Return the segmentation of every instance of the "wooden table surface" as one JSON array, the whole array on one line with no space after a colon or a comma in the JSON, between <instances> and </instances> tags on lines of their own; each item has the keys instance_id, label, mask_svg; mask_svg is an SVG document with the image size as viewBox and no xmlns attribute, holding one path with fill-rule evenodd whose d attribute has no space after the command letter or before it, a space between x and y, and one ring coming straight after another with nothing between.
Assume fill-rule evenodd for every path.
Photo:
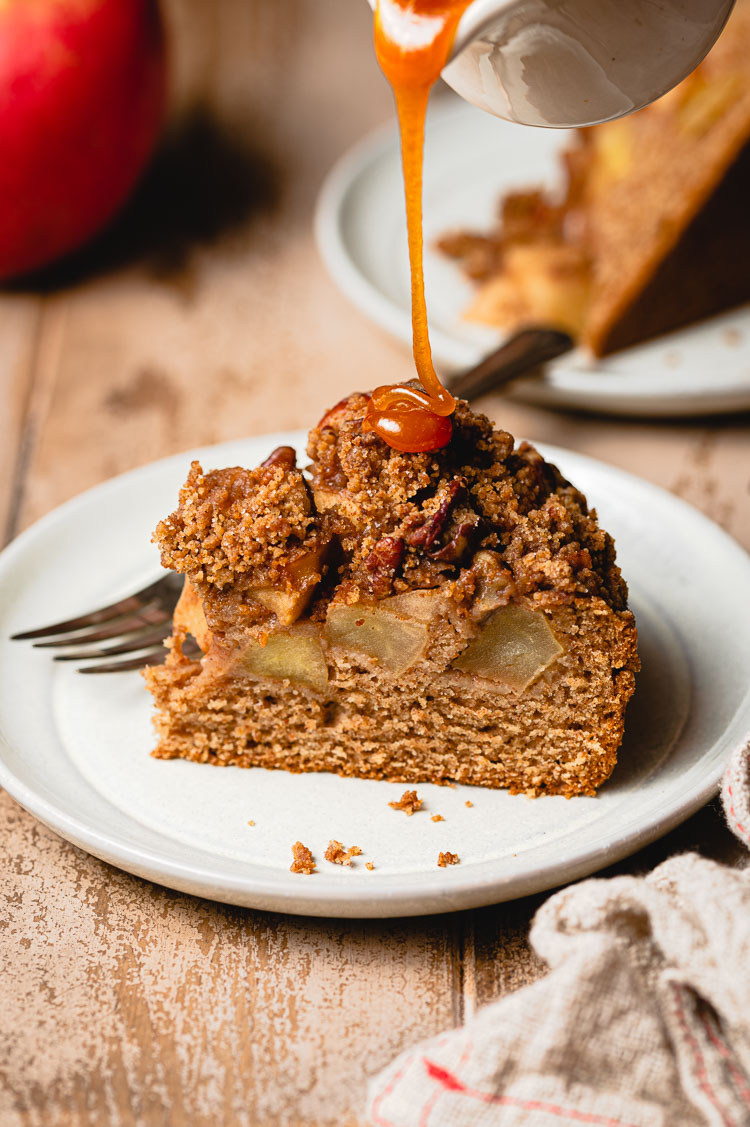
<instances>
[{"instance_id":1,"label":"wooden table surface","mask_svg":"<svg viewBox=\"0 0 750 1127\"><path fill-rule=\"evenodd\" d=\"M347 390L410 376L409 355L349 306L328 280L314 248L310 222L316 192L333 159L370 127L392 117L390 96L371 55L369 12L363 0L213 0L172 0L167 12L173 37L173 127L163 152L129 210L97 246L37 284L0 293L0 519L8 538L77 492L124 470L193 446L277 429L306 427ZM445 917L379 922L312 920L231 908L167 891L120 872L63 842L0 793L0 1123L5 1127L76 1125L249 1125L327 1127L361 1124L365 1081L409 1043L459 1022L480 1004L528 983L544 972L527 943L528 924L543 896ZM695 504L750 548L750 418L655 422L604 419L532 409L494 397L481 405L510 432L571 447L640 474ZM715 803L616 871L646 871L675 851L694 847L729 861L736 855Z\"/></svg>"}]
</instances>

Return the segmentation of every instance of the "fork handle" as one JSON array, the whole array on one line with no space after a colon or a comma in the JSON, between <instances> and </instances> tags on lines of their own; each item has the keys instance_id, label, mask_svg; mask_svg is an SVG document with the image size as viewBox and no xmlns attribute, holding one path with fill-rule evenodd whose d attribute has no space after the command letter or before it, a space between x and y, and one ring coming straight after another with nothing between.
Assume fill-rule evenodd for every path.
<instances>
[{"instance_id":1,"label":"fork handle","mask_svg":"<svg viewBox=\"0 0 750 1127\"><path fill-rule=\"evenodd\" d=\"M572 349L575 343L568 333L554 329L542 327L534 327L521 330L506 341L498 349L491 353L478 364L450 381L448 386L451 393L467 400L475 399L490 391L496 390L522 375Z\"/></svg>"}]
</instances>

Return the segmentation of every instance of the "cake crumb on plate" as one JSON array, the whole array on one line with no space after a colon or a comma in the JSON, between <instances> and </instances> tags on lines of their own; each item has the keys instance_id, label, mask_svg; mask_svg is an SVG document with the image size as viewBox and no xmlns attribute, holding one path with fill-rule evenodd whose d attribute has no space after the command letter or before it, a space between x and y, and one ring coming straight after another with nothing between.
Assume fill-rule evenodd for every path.
<instances>
[{"instance_id":1,"label":"cake crumb on plate","mask_svg":"<svg viewBox=\"0 0 750 1127\"><path fill-rule=\"evenodd\" d=\"M418 797L416 790L405 790L398 802L389 802L389 806L395 810L403 810L409 817L423 806L423 800Z\"/></svg>"},{"instance_id":2,"label":"cake crumb on plate","mask_svg":"<svg viewBox=\"0 0 750 1127\"><path fill-rule=\"evenodd\" d=\"M352 857L361 855L362 851L360 847L353 845L347 850L341 842L331 838L323 858L332 863L351 867Z\"/></svg>"},{"instance_id":3,"label":"cake crumb on plate","mask_svg":"<svg viewBox=\"0 0 750 1127\"><path fill-rule=\"evenodd\" d=\"M293 861L289 872L307 874L312 874L316 868L316 864L311 851L301 842L297 840L292 847Z\"/></svg>"},{"instance_id":4,"label":"cake crumb on plate","mask_svg":"<svg viewBox=\"0 0 750 1127\"><path fill-rule=\"evenodd\" d=\"M449 851L444 852L440 852L437 863L438 867L444 868L450 865L455 865L459 863L460 859L458 855Z\"/></svg>"}]
</instances>

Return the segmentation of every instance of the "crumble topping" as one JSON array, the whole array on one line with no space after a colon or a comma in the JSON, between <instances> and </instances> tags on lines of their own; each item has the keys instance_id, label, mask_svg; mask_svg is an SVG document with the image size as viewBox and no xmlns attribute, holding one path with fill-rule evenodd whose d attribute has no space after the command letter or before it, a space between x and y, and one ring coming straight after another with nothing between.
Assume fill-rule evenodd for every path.
<instances>
[{"instance_id":1,"label":"crumble topping","mask_svg":"<svg viewBox=\"0 0 750 1127\"><path fill-rule=\"evenodd\" d=\"M423 800L418 797L416 790L405 790L398 802L389 802L388 806L395 810L400 810L405 812L409 817L421 808L423 804Z\"/></svg>"},{"instance_id":2,"label":"crumble topping","mask_svg":"<svg viewBox=\"0 0 750 1127\"><path fill-rule=\"evenodd\" d=\"M316 864L312 853L302 842L298 841L292 845L292 851L293 861L290 867L290 872L310 875L316 870Z\"/></svg>"},{"instance_id":3,"label":"crumble topping","mask_svg":"<svg viewBox=\"0 0 750 1127\"><path fill-rule=\"evenodd\" d=\"M472 232L454 232L444 235L438 242L438 249L459 263L466 277L485 286L473 309L477 318L515 327L536 322L559 326L577 337L583 326L592 286L592 248L588 245L587 212L583 203L589 150L584 141L578 147L563 154L567 183L564 200L557 200L557 193L532 189L509 193L502 199L496 229L485 235Z\"/></svg>"},{"instance_id":4,"label":"crumble topping","mask_svg":"<svg viewBox=\"0 0 750 1127\"><path fill-rule=\"evenodd\" d=\"M198 461L193 462L186 482L180 492L178 509L158 525L153 538L160 548L162 565L187 575L202 598L209 628L221 632L274 621L289 624L305 608L324 572L327 535L317 525L308 485L295 463L296 455L291 447L280 447L257 469L230 468L204 473Z\"/></svg>"},{"instance_id":5,"label":"crumble topping","mask_svg":"<svg viewBox=\"0 0 750 1127\"><path fill-rule=\"evenodd\" d=\"M442 815L438 814L435 814L431 816L431 821L436 822L440 822L445 820L445 819Z\"/></svg>"},{"instance_id":6,"label":"crumble topping","mask_svg":"<svg viewBox=\"0 0 750 1127\"><path fill-rule=\"evenodd\" d=\"M155 538L161 549L163 566L191 575L193 581L208 583L221 590L241 576L251 572L273 581L281 560L306 541L315 521L308 489L302 473L287 462L276 462L251 470L235 467L205 473L195 460L179 496L179 508L157 526Z\"/></svg>"},{"instance_id":7,"label":"crumble topping","mask_svg":"<svg viewBox=\"0 0 750 1127\"><path fill-rule=\"evenodd\" d=\"M442 868L460 863L460 859L458 855L449 851L444 852L440 852L437 861L437 866Z\"/></svg>"},{"instance_id":8,"label":"crumble topping","mask_svg":"<svg viewBox=\"0 0 750 1127\"><path fill-rule=\"evenodd\" d=\"M164 566L186 574L202 601L207 627L216 634L240 637L249 628L264 633L293 624L305 610L313 621L325 619L329 604L371 602L413 590L449 586L459 611L480 618L511 601L525 599L544 609L567 603L580 595L599 596L617 610L626 608L627 590L616 563L613 541L598 525L583 496L527 442L514 449L514 438L459 401L453 420L453 438L443 450L410 454L396 451L360 426L369 397L357 392L335 406L310 433L308 451L312 461L308 480L297 467L293 449L280 446L257 470L235 468L206 472L194 461L176 511L158 525L155 534Z\"/></svg>"},{"instance_id":9,"label":"crumble topping","mask_svg":"<svg viewBox=\"0 0 750 1127\"><path fill-rule=\"evenodd\" d=\"M514 439L460 400L453 418L454 434L448 446L436 452L402 453L391 449L371 432L362 432L361 422L369 397L357 392L331 410L310 433L308 449L314 503L343 549L345 561L339 568L339 583L331 597L350 603L414 589L435 587L456 578L458 595L471 600L476 582L470 568L479 552L493 553L505 577L506 599L531 595L541 605L554 605L582 594L601 596L617 610L626 606L627 590L615 561L613 541L597 524L595 512L589 512L585 498L527 442L514 449Z\"/></svg>"}]
</instances>

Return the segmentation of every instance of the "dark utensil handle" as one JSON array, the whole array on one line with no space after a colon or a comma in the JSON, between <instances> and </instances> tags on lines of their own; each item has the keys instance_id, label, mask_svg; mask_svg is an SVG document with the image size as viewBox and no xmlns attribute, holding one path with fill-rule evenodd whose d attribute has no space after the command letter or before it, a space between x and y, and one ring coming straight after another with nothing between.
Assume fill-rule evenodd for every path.
<instances>
[{"instance_id":1,"label":"dark utensil handle","mask_svg":"<svg viewBox=\"0 0 750 1127\"><path fill-rule=\"evenodd\" d=\"M575 345L573 340L567 333L554 329L540 327L521 330L478 364L449 382L448 386L451 393L464 399L471 400L498 388L541 365L572 349Z\"/></svg>"}]
</instances>

